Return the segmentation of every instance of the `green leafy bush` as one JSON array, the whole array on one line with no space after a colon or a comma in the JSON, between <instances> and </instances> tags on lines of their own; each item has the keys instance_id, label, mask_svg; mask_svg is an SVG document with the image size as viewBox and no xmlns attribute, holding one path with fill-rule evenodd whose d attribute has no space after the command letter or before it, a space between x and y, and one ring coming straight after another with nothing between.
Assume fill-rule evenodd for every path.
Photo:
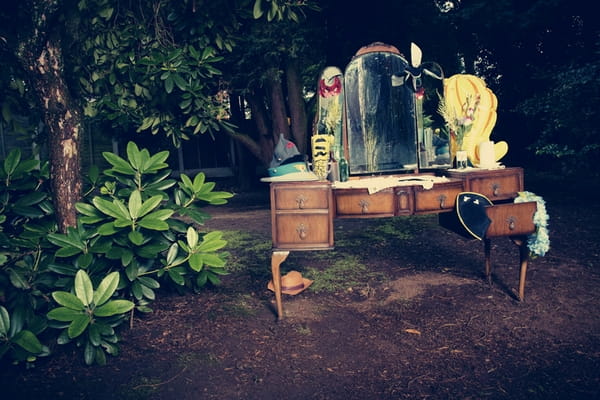
<instances>
[{"instance_id":1,"label":"green leafy bush","mask_svg":"<svg viewBox=\"0 0 600 400\"><path fill-rule=\"evenodd\" d=\"M47 347L34 345L34 338L42 337L51 340L55 331L46 327L61 329L57 340L58 344L74 343L83 348L86 364L106 362L106 354L114 355L118 352L115 328L132 316L134 311L149 312L158 288L198 290L208 282L219 284L219 276L224 275L227 253L222 251L226 243L220 231L206 232L199 229L210 216L200 208L205 204L223 205L233 194L214 190L216 183L206 182L203 172L192 178L182 174L178 180L173 179L166 163L169 153L165 151L152 155L145 149L140 150L134 143L128 143L126 159L111 153L102 154L111 167L100 174L92 169L87 177L91 185L84 199L76 205L79 214L77 226L68 228L66 233L58 233L47 185L48 173L47 167L31 160L21 160L19 150L12 151L0 172L0 303L3 307L0 335L0 358L8 353L14 361L34 360L35 356L47 354Z\"/></svg>"}]
</instances>

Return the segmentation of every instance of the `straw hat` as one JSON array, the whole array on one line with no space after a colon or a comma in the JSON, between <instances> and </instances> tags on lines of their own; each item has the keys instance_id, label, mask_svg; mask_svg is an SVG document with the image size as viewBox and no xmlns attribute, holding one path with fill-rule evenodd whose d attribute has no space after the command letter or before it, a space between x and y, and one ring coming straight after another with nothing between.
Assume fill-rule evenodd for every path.
<instances>
[{"instance_id":1,"label":"straw hat","mask_svg":"<svg viewBox=\"0 0 600 400\"><path fill-rule=\"evenodd\" d=\"M281 277L281 289L282 293L291 295L295 295L301 292L310 286L314 281L302 277L301 273L293 270ZM267 286L269 290L274 291L273 281L271 280Z\"/></svg>"}]
</instances>

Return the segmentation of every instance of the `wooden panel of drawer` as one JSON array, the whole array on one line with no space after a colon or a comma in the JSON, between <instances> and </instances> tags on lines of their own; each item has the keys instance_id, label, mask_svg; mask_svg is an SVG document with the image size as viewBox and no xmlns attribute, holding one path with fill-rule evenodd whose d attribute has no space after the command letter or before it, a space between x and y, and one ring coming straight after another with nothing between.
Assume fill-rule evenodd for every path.
<instances>
[{"instance_id":1,"label":"wooden panel of drawer","mask_svg":"<svg viewBox=\"0 0 600 400\"><path fill-rule=\"evenodd\" d=\"M290 210L313 209L328 209L330 204L330 189L329 185L299 184L292 185L288 184L284 185L279 184L274 187L275 196L274 197L274 208L278 210Z\"/></svg>"},{"instance_id":2,"label":"wooden panel of drawer","mask_svg":"<svg viewBox=\"0 0 600 400\"><path fill-rule=\"evenodd\" d=\"M415 213L426 212L437 212L446 211L454 208L457 195L463 191L463 182L449 182L451 183L438 184L434 188L427 190L421 187L415 187Z\"/></svg>"},{"instance_id":3,"label":"wooden panel of drawer","mask_svg":"<svg viewBox=\"0 0 600 400\"><path fill-rule=\"evenodd\" d=\"M393 189L386 189L370 195L366 189L346 189L336 191L335 190L336 213L338 217L349 216L363 216L367 217L374 216L393 216L395 211L395 195Z\"/></svg>"},{"instance_id":4,"label":"wooden panel of drawer","mask_svg":"<svg viewBox=\"0 0 600 400\"><path fill-rule=\"evenodd\" d=\"M471 181L471 189L470 191L482 194L489 198L491 201L503 199L509 199L517 197L519 191L523 191L522 179L517 174L512 174L508 175L503 175L492 177L488 177L476 178Z\"/></svg>"},{"instance_id":5,"label":"wooden panel of drawer","mask_svg":"<svg viewBox=\"0 0 600 400\"><path fill-rule=\"evenodd\" d=\"M524 203L514 203L500 204L486 207L486 213L492 222L486 232L486 237L510 236L527 235L535 232L536 228L533 222L533 217L537 209L537 202L528 202Z\"/></svg>"},{"instance_id":6,"label":"wooden panel of drawer","mask_svg":"<svg viewBox=\"0 0 600 400\"><path fill-rule=\"evenodd\" d=\"M327 212L321 213L279 213L275 215L274 223L273 230L274 228L273 244L275 248L284 249L312 249L333 248L333 225L332 220Z\"/></svg>"},{"instance_id":7,"label":"wooden panel of drawer","mask_svg":"<svg viewBox=\"0 0 600 400\"><path fill-rule=\"evenodd\" d=\"M517 197L517 193L524 190L523 175L523 168L513 167L515 168L509 168L494 170L487 170L471 169L464 171L448 171L450 177L461 179L464 181L464 190L479 193L484 195L492 201L511 199Z\"/></svg>"}]
</instances>

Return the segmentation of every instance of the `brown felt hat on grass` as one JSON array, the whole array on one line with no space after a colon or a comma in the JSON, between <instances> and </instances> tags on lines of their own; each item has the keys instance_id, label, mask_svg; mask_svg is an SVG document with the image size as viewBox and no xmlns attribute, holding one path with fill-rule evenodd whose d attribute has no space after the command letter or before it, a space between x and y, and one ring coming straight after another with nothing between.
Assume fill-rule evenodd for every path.
<instances>
[{"instance_id":1,"label":"brown felt hat on grass","mask_svg":"<svg viewBox=\"0 0 600 400\"><path fill-rule=\"evenodd\" d=\"M314 281L302 277L301 273L295 270L289 272L285 275L281 277L281 292L285 294L291 295L295 295L301 292L310 286ZM269 290L274 291L273 281L271 280L267 286Z\"/></svg>"}]
</instances>

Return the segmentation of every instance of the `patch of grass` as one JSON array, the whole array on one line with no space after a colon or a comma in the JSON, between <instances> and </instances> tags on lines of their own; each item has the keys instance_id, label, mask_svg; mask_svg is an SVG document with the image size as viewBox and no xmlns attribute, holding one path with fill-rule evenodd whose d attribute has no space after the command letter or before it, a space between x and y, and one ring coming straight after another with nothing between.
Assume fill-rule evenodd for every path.
<instances>
[{"instance_id":1,"label":"patch of grass","mask_svg":"<svg viewBox=\"0 0 600 400\"><path fill-rule=\"evenodd\" d=\"M233 298L232 298L221 306L221 314L237 317L252 317L256 315L256 310L250 300L253 298L248 294L240 294Z\"/></svg>"},{"instance_id":2,"label":"patch of grass","mask_svg":"<svg viewBox=\"0 0 600 400\"><path fill-rule=\"evenodd\" d=\"M219 364L220 360L215 355L210 353L190 352L184 352L178 356L177 361L178 365L182 368L187 368L194 367L199 365L203 365L214 366Z\"/></svg>"},{"instance_id":3,"label":"patch of grass","mask_svg":"<svg viewBox=\"0 0 600 400\"><path fill-rule=\"evenodd\" d=\"M328 256L327 260L324 256L322 262L323 267L319 268L309 267L305 275L315 280L310 289L315 292L335 293L341 291L346 290L350 287L355 288L365 287L370 279L381 277L381 273L373 272L369 270L365 264L363 264L357 256L349 255L332 258ZM328 258L332 263L327 263Z\"/></svg>"},{"instance_id":4,"label":"patch of grass","mask_svg":"<svg viewBox=\"0 0 600 400\"><path fill-rule=\"evenodd\" d=\"M124 400L143 400L150 399L153 395L157 393L162 383L159 378L152 378L144 376L136 376L130 380L128 385L120 389L118 398Z\"/></svg>"},{"instance_id":5,"label":"patch of grass","mask_svg":"<svg viewBox=\"0 0 600 400\"><path fill-rule=\"evenodd\" d=\"M304 324L303 324L295 328L295 330L300 334L306 336L308 336L312 334L312 331L308 325Z\"/></svg>"},{"instance_id":6,"label":"patch of grass","mask_svg":"<svg viewBox=\"0 0 600 400\"><path fill-rule=\"evenodd\" d=\"M270 265L269 257L271 253L272 245L270 238L265 238L260 235L238 230L224 230L223 237L228 243L226 247L229 253L226 267L228 271L233 273L248 272L254 275L262 276L269 272L265 265Z\"/></svg>"}]
</instances>

